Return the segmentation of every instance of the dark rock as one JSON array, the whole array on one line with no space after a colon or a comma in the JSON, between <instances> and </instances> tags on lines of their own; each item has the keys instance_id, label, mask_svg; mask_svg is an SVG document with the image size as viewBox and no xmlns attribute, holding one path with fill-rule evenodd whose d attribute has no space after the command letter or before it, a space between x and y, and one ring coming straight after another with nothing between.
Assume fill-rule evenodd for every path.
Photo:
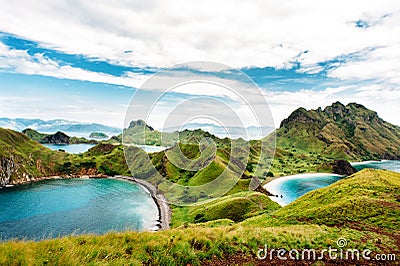
<instances>
[{"instance_id":1,"label":"dark rock","mask_svg":"<svg viewBox=\"0 0 400 266\"><path fill-rule=\"evenodd\" d=\"M344 160L336 160L332 163L331 163L333 171L333 173L341 175L347 175L345 176L351 175L357 172L357 171L348 161Z\"/></svg>"},{"instance_id":2,"label":"dark rock","mask_svg":"<svg viewBox=\"0 0 400 266\"><path fill-rule=\"evenodd\" d=\"M259 185L254 191L262 193L268 196L274 196L278 197L278 195L275 195L266 190L263 186Z\"/></svg>"},{"instance_id":3,"label":"dark rock","mask_svg":"<svg viewBox=\"0 0 400 266\"><path fill-rule=\"evenodd\" d=\"M49 135L44 138L42 142L42 143L46 144L50 144L65 145L70 144L70 137L64 133L59 131L53 135Z\"/></svg>"}]
</instances>

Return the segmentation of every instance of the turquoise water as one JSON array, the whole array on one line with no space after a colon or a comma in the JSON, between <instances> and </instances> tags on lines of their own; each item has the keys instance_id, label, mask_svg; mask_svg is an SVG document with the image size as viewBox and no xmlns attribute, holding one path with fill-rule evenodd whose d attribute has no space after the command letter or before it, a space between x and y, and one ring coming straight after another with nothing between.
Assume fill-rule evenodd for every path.
<instances>
[{"instance_id":1,"label":"turquoise water","mask_svg":"<svg viewBox=\"0 0 400 266\"><path fill-rule=\"evenodd\" d=\"M275 195L278 195L278 197L269 197L274 201L283 206L287 205L303 195L310 191L328 186L338 181L343 178L343 176L332 174L326 174L317 173L313 174L302 174L283 177L275 179L268 183L264 186L268 191Z\"/></svg>"},{"instance_id":2,"label":"turquoise water","mask_svg":"<svg viewBox=\"0 0 400 266\"><path fill-rule=\"evenodd\" d=\"M9 188L0 189L0 239L5 240L12 238L23 238L36 240L74 234L92 233L101 234L110 231L132 230L139 231L153 229L158 219L158 209L151 196L138 185L130 182L111 179L62 179L58 180L50 180Z\"/></svg>"},{"instance_id":3,"label":"turquoise water","mask_svg":"<svg viewBox=\"0 0 400 266\"><path fill-rule=\"evenodd\" d=\"M365 168L384 169L396 172L400 172L400 161L388 160L384 160L380 161L371 161L356 163L352 163L353 167L357 169L358 171L363 169Z\"/></svg>"},{"instance_id":4,"label":"turquoise water","mask_svg":"<svg viewBox=\"0 0 400 266\"><path fill-rule=\"evenodd\" d=\"M309 174L303 174L283 177L275 179L268 183L264 186L267 190L278 197L269 197L273 200L283 206L288 204L310 191L328 186L338 181L344 177L332 174L311 173ZM381 160L383 161L372 161L356 163L351 163L358 171L367 168L384 169L396 172L400 172L400 161Z\"/></svg>"},{"instance_id":5,"label":"turquoise water","mask_svg":"<svg viewBox=\"0 0 400 266\"><path fill-rule=\"evenodd\" d=\"M95 146L96 145L90 144L73 144L65 145L47 144L43 144L43 146L53 150L57 150L61 149L67 152L67 153L76 154L83 153L87 151L91 148Z\"/></svg>"},{"instance_id":6,"label":"turquoise water","mask_svg":"<svg viewBox=\"0 0 400 266\"><path fill-rule=\"evenodd\" d=\"M83 153L87 151L91 148L95 146L96 145L90 144L73 144L65 145L47 144L43 144L44 146L53 150L57 150L61 149L66 151L67 153L76 154ZM142 145L138 145L138 147L142 149L148 153L157 152L161 151L166 149L168 147L156 146Z\"/></svg>"}]
</instances>

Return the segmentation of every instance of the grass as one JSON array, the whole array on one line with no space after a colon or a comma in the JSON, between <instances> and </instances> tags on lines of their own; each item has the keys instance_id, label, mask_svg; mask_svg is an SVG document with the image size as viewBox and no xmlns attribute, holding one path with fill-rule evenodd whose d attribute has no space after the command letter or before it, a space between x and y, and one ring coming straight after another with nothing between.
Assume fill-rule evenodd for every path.
<instances>
[{"instance_id":1,"label":"grass","mask_svg":"<svg viewBox=\"0 0 400 266\"><path fill-rule=\"evenodd\" d=\"M29 128L21 131L31 139L39 143L47 143L46 138L47 138L53 135L54 134L46 134L40 133L35 130ZM69 143L72 144L97 144L97 141L95 140L89 140L83 137L69 137L68 135Z\"/></svg>"},{"instance_id":2,"label":"grass","mask_svg":"<svg viewBox=\"0 0 400 266\"><path fill-rule=\"evenodd\" d=\"M382 247L394 245L391 241L372 232L363 232L347 229L313 225L297 225L263 228L256 228L236 226L203 227L203 225L178 229L173 229L156 233L137 233L133 232L117 233L111 233L101 236L82 236L68 237L38 242L9 242L0 244L0 265L7 265L151 265L201 265L207 261L221 259L238 254L242 254L257 263L256 252L266 244L271 249L277 249L283 247L288 247L301 250L311 248L321 250L329 246L334 246L337 239L345 236L349 242L348 247L361 249L369 248L377 252L381 250L375 247L376 238L382 239Z\"/></svg>"},{"instance_id":3,"label":"grass","mask_svg":"<svg viewBox=\"0 0 400 266\"><path fill-rule=\"evenodd\" d=\"M301 222L311 222L317 224L324 224L333 226L351 224L362 227L371 227L377 230L383 230L392 233L400 227L400 203L399 199L400 191L400 174L382 170L378 171L369 169L365 169L358 173L335 183L330 186L308 193L298 200L275 212L274 216L284 220L293 220Z\"/></svg>"},{"instance_id":4,"label":"grass","mask_svg":"<svg viewBox=\"0 0 400 266\"><path fill-rule=\"evenodd\" d=\"M6 129L0 129L0 160L9 165L11 169L9 173L3 173L0 177L10 176L11 181L26 180L26 176L33 177L54 175L56 173L55 168L70 157L70 156L64 153L53 151L28 138L28 137L21 133Z\"/></svg>"},{"instance_id":5,"label":"grass","mask_svg":"<svg viewBox=\"0 0 400 266\"><path fill-rule=\"evenodd\" d=\"M172 226L177 227L189 223L198 223L224 219L229 219L230 221L239 222L244 220L249 217L264 213L268 213L281 207L279 205L271 200L265 195L258 192L246 191L248 192L240 192L219 198L203 204L194 206L177 206L173 208L173 213Z\"/></svg>"},{"instance_id":6,"label":"grass","mask_svg":"<svg viewBox=\"0 0 400 266\"><path fill-rule=\"evenodd\" d=\"M8 165L11 170L6 172L6 167L1 167L0 172L0 176L2 180L9 176L11 182L17 182L26 181L28 177L37 177L57 175L69 175L100 174L111 175L122 174L129 175L130 173L125 161L123 150L121 145L118 146L109 144L100 144L83 154L76 155L58 151L54 151L43 146L37 142L29 138L24 134L9 130L0 128L0 163Z\"/></svg>"},{"instance_id":7,"label":"grass","mask_svg":"<svg viewBox=\"0 0 400 266\"><path fill-rule=\"evenodd\" d=\"M120 264L171 265L182 264L199 265L206 261L221 259L238 254L255 259L255 252L266 243L271 248L323 249L334 245L339 236L348 239L349 248L368 248L377 252L398 252L400 235L398 231L400 224L400 174L379 170L364 170L328 187L310 192L282 209L263 194L248 191L251 176L256 175L262 179L305 172L332 171L323 166L335 159L352 159L357 160L381 158L384 150L390 152L390 156L399 152L399 128L383 121L374 112L352 103L345 107L336 102L324 111L299 109L282 122L282 127L277 130L277 151L270 172L264 172L255 168L258 162L266 166L271 162L269 158L261 158L260 141L251 141L249 161L240 180L224 197L197 206L173 207L173 229L155 233L143 232L110 233L102 236L74 236L38 242L10 241L0 244L0 265L47 264L95 265ZM129 174L121 145L101 144L80 155L71 155L47 149L19 133L0 129L0 158L13 157L18 166L15 178L24 178L18 174L25 172L34 175L43 175L53 173L85 173L90 170L108 175L119 174ZM131 155L128 159L140 172L138 177L150 177L154 174L149 167L150 159L158 174L181 185L200 185L215 179L229 165L231 142L227 139L220 139L201 130L187 131L178 133L181 140L179 146L187 158L194 159L193 166L200 165L208 161L200 156L199 141L205 137L211 137L217 145L216 155L205 168L197 172L180 169L172 164L165 151L148 155L136 147L130 148ZM160 144L160 133L147 128L143 130L136 128L125 132L133 143L142 139L146 129L146 144ZM240 160L231 165L231 175L242 165ZM333 109L339 108L348 113L345 120ZM205 149L203 155L209 155L212 151ZM238 152L245 154L244 149ZM174 134L168 136L172 140Z\"/></svg>"},{"instance_id":8,"label":"grass","mask_svg":"<svg viewBox=\"0 0 400 266\"><path fill-rule=\"evenodd\" d=\"M142 232L109 233L101 236L88 235L67 237L37 242L11 241L0 244L0 265L66 264L75 265L200 265L208 261L222 260L239 255L251 262L257 262L256 255L257 250L267 244L269 248L306 249L312 248L319 250L335 246L337 238L345 238L349 244L345 248L369 249L374 252L399 253L399 208L400 174L388 171L367 169L327 187L310 192L285 207L279 208L264 195L254 192L243 192L230 195L204 205L175 208L173 215L175 228L154 233ZM257 213L255 217L246 218L247 213ZM201 218L214 220L201 222ZM246 205L249 201L253 205Z\"/></svg>"}]
</instances>

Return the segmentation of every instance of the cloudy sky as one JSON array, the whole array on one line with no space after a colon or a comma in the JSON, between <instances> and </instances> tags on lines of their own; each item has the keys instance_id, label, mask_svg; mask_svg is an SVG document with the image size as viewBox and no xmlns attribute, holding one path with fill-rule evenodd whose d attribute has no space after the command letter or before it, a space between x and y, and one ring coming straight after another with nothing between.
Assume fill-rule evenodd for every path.
<instances>
[{"instance_id":1,"label":"cloudy sky","mask_svg":"<svg viewBox=\"0 0 400 266\"><path fill-rule=\"evenodd\" d=\"M136 90L144 90L150 98L166 89L161 86L142 86L159 70L192 61L211 61L229 66L241 71L254 80L269 104L276 125L292 111L300 106L313 109L339 101L343 103L357 102L377 111L380 117L400 126L400 4L399 0L387 1L265 1L226 1L187 1L145 0L85 1L81 0L61 1L44 0L40 1L0 1L0 117L15 117L49 119L62 118L86 122L96 122L119 127L123 126L126 109ZM221 90L205 85L175 90L159 102L159 117L155 114L150 122L157 123L161 120L163 106L172 106L193 96L212 96L234 102L239 100ZM233 84L243 82L225 69L206 70L187 68L179 68L183 76L198 75L209 76L211 71L222 83ZM244 112L238 103L237 113ZM241 85L249 90L251 86L247 83ZM244 124L251 125L250 119Z\"/></svg>"}]
</instances>

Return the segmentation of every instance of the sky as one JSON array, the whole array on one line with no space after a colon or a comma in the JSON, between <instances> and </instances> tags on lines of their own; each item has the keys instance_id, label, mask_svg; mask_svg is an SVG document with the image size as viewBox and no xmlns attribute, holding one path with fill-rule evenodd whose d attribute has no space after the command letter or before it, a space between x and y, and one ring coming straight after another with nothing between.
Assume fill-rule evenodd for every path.
<instances>
[{"instance_id":1,"label":"sky","mask_svg":"<svg viewBox=\"0 0 400 266\"><path fill-rule=\"evenodd\" d=\"M296 108L316 109L340 100L343 104L356 102L376 111L383 119L400 126L400 8L400 1L294 1L238 1L234 0L214 1L207 0L197 1L144 0L86 1L81 0L61 1L26 1L0 1L0 117L18 118L65 119L86 122L93 122L123 128L129 102L140 94L142 101L138 105L146 103L156 105L155 111L149 118L149 123L157 129L171 108L189 100L207 98L230 104L229 112L225 112L219 106L198 102L189 106L193 115L206 113L225 114L227 124L235 124L234 115L238 115L244 126L254 125L254 119L247 119L244 99L231 94L221 86L214 87L207 83L178 86L160 99L156 97L171 88L161 83L156 86L145 86L153 77L166 69L174 69L171 75L165 75L165 84L177 84L188 78L197 79L213 76L218 83L241 87L242 97L262 94L267 103L266 116L271 111L275 127ZM190 64L195 61L211 62L206 69ZM239 73L248 76L252 81L244 80ZM264 101L251 102L252 107Z\"/></svg>"}]
</instances>

